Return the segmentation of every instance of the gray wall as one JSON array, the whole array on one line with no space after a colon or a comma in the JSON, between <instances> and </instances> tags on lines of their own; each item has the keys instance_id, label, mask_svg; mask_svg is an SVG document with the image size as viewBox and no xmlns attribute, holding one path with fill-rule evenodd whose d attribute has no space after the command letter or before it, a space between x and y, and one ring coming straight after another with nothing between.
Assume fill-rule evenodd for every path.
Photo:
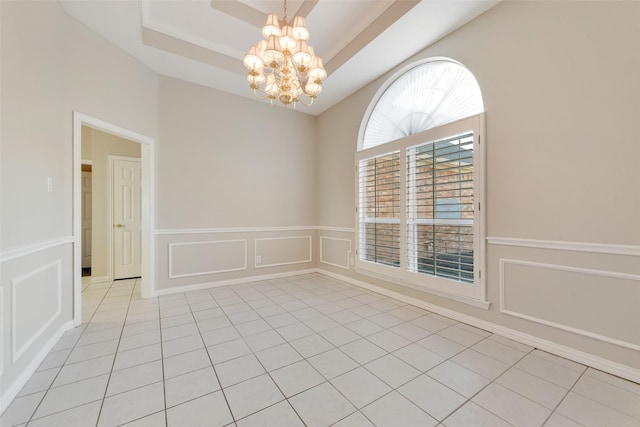
<instances>
[{"instance_id":1,"label":"gray wall","mask_svg":"<svg viewBox=\"0 0 640 427\"><path fill-rule=\"evenodd\" d=\"M286 110L170 78L161 77L159 88L159 130L161 137L158 146L158 198L157 275L158 289L174 288L250 276L260 276L314 267L311 245L314 241L316 160L315 155L315 117L296 111ZM273 253L278 253L278 258L269 259Z\"/></svg>"},{"instance_id":2,"label":"gray wall","mask_svg":"<svg viewBox=\"0 0 640 427\"><path fill-rule=\"evenodd\" d=\"M140 63L65 14L56 1L1 1L0 5L1 25L1 108L1 189L0 324L1 330L0 351L0 399L2 408L15 395L62 333L70 326L73 314L72 165L72 116L74 110L156 138L157 120L157 75ZM48 177L52 178L52 192L47 187Z\"/></svg>"},{"instance_id":3,"label":"gray wall","mask_svg":"<svg viewBox=\"0 0 640 427\"><path fill-rule=\"evenodd\" d=\"M628 375L638 377L640 333L634 326L640 322L633 303L639 300L640 193L637 169L640 147L633 138L640 96L638 51L640 2L526 2L506 1L419 54L414 59L445 55L461 62L474 73L483 92L487 114L487 236L517 239L504 246L505 240L490 239L487 251L487 286L491 309L486 311L357 274L349 264L349 249L354 247L354 157L359 127L369 102L387 78L382 77L316 118L160 76L66 15L57 2L2 2L1 6L2 104L0 321L2 332L0 392L3 404L14 395L70 322L72 315L72 178L72 111L78 111L156 140L156 254L156 290L164 293L277 274L293 273L316 266L498 325L593 355L593 361L609 361L636 369ZM507 297L504 314L500 309L500 285ZM47 177L52 177L53 192L47 190Z\"/></svg>"},{"instance_id":4,"label":"gray wall","mask_svg":"<svg viewBox=\"0 0 640 427\"><path fill-rule=\"evenodd\" d=\"M447 57L460 61L474 73L482 90L487 116L486 196L487 232L487 276L488 298L492 305L487 311L358 274L343 261L343 269L321 261L320 267L484 320L640 370L640 310L640 258L640 176L637 164L640 151L635 135L640 109L640 57L638 53L640 2L538 2L506 1L412 58ZM360 125L371 99L391 74L405 63L318 117L318 218L320 226L355 228L355 189L353 161ZM350 243L355 249L354 232L321 231L319 237L327 243L320 257L329 260L346 260ZM500 290L505 294L505 304L501 313Z\"/></svg>"}]
</instances>

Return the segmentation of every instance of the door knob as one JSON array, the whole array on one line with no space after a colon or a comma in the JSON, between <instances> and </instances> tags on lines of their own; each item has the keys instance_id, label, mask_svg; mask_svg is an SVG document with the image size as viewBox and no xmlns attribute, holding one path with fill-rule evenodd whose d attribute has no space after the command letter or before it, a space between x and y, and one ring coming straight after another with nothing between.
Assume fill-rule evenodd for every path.
<instances>
[{"instance_id":1,"label":"door knob","mask_svg":"<svg viewBox=\"0 0 640 427\"><path fill-rule=\"evenodd\" d=\"M118 228L122 228L126 225L122 224L114 224L114 227Z\"/></svg>"}]
</instances>

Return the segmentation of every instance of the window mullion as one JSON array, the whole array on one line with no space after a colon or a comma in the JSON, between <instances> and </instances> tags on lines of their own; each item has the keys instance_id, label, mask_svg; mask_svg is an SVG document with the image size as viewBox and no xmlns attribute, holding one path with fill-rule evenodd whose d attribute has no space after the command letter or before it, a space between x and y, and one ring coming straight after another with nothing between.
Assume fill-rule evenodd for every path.
<instances>
[{"instance_id":1,"label":"window mullion","mask_svg":"<svg viewBox=\"0 0 640 427\"><path fill-rule=\"evenodd\" d=\"M400 196L399 205L400 227L399 231L400 233L400 267L402 271L406 272L408 268L407 245L407 182L406 178L407 164L407 151L406 147L403 147L400 152Z\"/></svg>"}]
</instances>

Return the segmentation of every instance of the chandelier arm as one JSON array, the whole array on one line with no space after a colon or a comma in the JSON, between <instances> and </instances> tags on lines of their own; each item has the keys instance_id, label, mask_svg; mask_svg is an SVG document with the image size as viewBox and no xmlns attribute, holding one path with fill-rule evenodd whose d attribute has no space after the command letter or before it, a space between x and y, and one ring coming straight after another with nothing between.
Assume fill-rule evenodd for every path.
<instances>
[{"instance_id":1,"label":"chandelier arm","mask_svg":"<svg viewBox=\"0 0 640 427\"><path fill-rule=\"evenodd\" d=\"M256 98L260 100L263 100L268 98L269 97L267 92L260 88L253 88L253 93ZM260 95L263 94L264 96Z\"/></svg>"},{"instance_id":2,"label":"chandelier arm","mask_svg":"<svg viewBox=\"0 0 640 427\"><path fill-rule=\"evenodd\" d=\"M300 97L298 97L298 102L302 103L305 107L308 107L312 105L315 98L316 97L311 97L303 93L303 95L307 97L309 99L309 103L304 102L304 98Z\"/></svg>"}]
</instances>

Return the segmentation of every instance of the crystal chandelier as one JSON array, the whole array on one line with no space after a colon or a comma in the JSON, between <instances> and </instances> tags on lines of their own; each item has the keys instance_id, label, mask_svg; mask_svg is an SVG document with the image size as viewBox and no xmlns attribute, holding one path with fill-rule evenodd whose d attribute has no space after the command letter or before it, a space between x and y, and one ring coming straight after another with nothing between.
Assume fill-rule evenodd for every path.
<instances>
[{"instance_id":1,"label":"crystal chandelier","mask_svg":"<svg viewBox=\"0 0 640 427\"><path fill-rule=\"evenodd\" d=\"M304 18L296 15L291 26L287 19L287 2L284 0L284 16L280 27L276 14L269 14L265 25L262 29L262 33L265 39L252 46L244 58L244 65L249 70L247 79L256 97L260 99L270 99L271 106L280 103L287 107L291 105L294 109L298 101L306 106L310 106L315 98L322 90L322 82L327 76L321 58L315 56L313 49L307 42L309 38L309 32L305 26Z\"/></svg>"}]
</instances>

